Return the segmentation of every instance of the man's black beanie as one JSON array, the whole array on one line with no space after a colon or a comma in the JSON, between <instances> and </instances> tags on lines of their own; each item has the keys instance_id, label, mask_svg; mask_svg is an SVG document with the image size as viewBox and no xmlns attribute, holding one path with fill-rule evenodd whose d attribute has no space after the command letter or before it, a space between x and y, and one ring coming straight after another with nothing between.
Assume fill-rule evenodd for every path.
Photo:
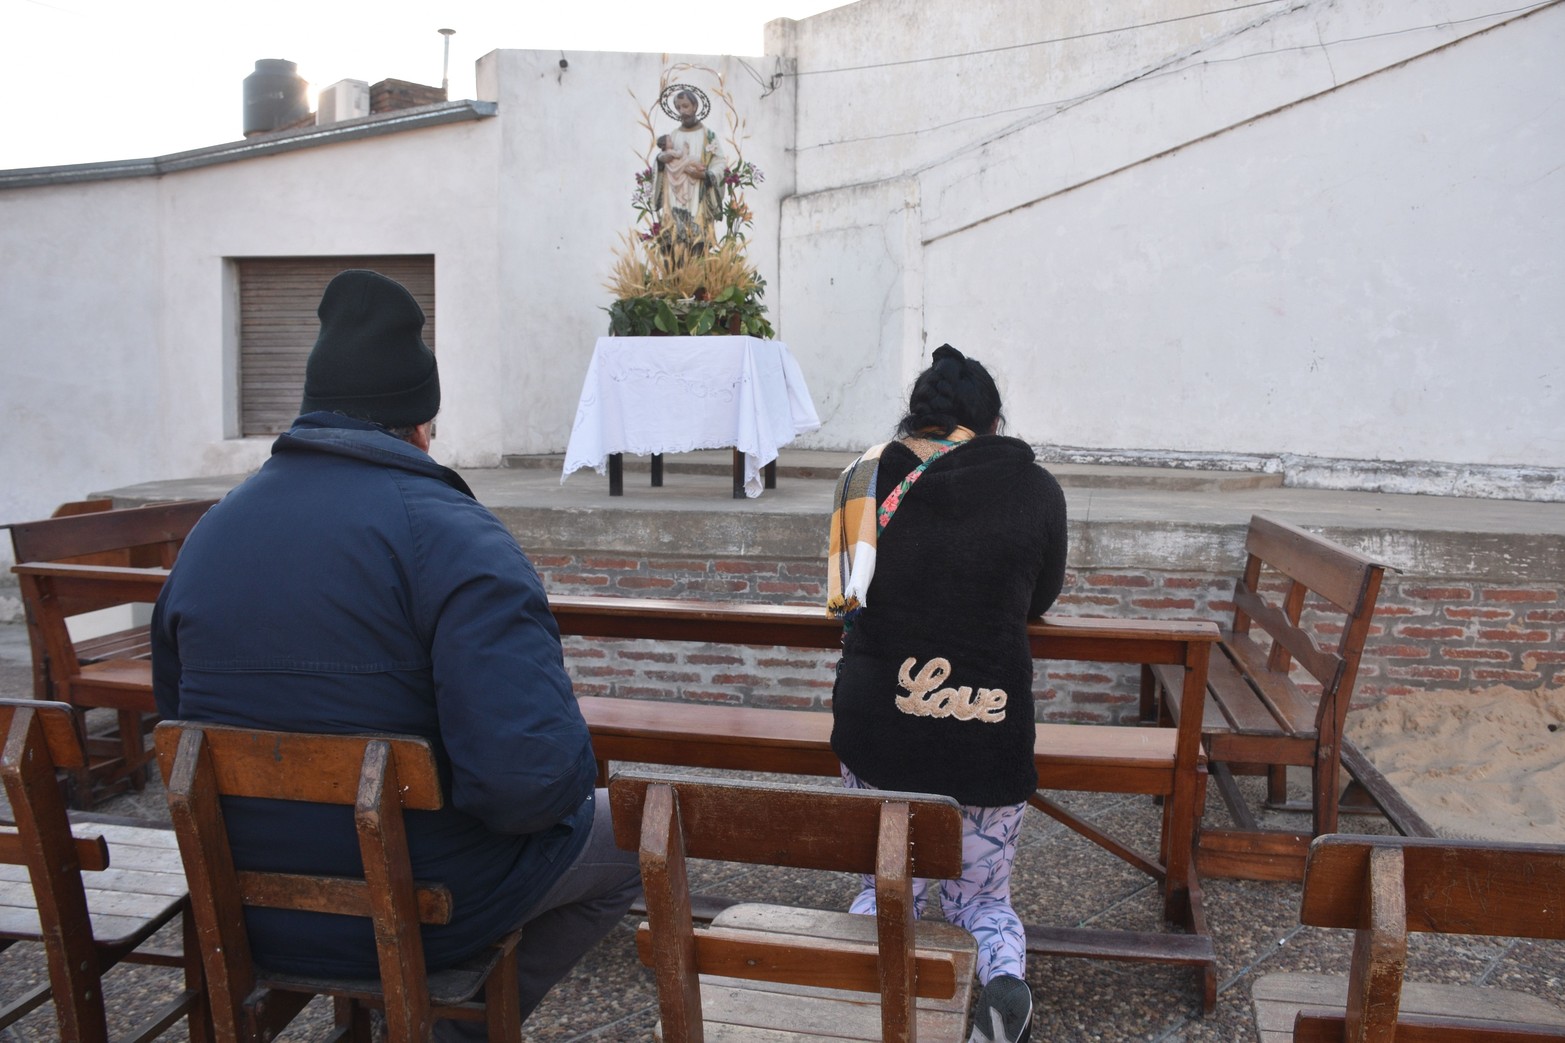
<instances>
[{"instance_id":1,"label":"man's black beanie","mask_svg":"<svg viewBox=\"0 0 1565 1043\"><path fill-rule=\"evenodd\" d=\"M433 419L440 406L440 387L435 355L420 338L425 316L412 295L396 281L369 270L345 270L334 277L325 290L317 311L322 327L307 362L301 413L329 410L389 427L411 427Z\"/></svg>"}]
</instances>

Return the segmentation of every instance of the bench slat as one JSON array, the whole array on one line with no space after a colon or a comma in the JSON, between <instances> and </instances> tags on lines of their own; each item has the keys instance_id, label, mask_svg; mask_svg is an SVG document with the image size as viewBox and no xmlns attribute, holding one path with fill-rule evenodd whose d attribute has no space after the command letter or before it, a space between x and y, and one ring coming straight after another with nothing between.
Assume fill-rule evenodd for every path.
<instances>
[{"instance_id":1,"label":"bench slat","mask_svg":"<svg viewBox=\"0 0 1565 1043\"><path fill-rule=\"evenodd\" d=\"M596 755L603 760L827 776L837 776L840 765L830 746L832 720L829 713L582 696L577 700L591 731ZM1035 760L1040 776L1040 788L1095 792L1168 793L1177 744L1176 730L1123 726L1047 723L1037 725Z\"/></svg>"},{"instance_id":2,"label":"bench slat","mask_svg":"<svg viewBox=\"0 0 1565 1043\"><path fill-rule=\"evenodd\" d=\"M1209 663L1208 688L1232 730L1243 734L1285 737L1290 733L1257 694L1250 684L1245 671L1235 665L1229 654L1230 648L1225 644Z\"/></svg>"},{"instance_id":3,"label":"bench slat","mask_svg":"<svg viewBox=\"0 0 1565 1043\"><path fill-rule=\"evenodd\" d=\"M1225 639L1223 649L1233 658L1276 720L1282 724L1285 732L1297 738L1313 738L1318 732L1318 700L1305 694L1290 677L1265 669L1266 655L1254 640L1244 635L1236 635Z\"/></svg>"},{"instance_id":4,"label":"bench slat","mask_svg":"<svg viewBox=\"0 0 1565 1043\"><path fill-rule=\"evenodd\" d=\"M874 941L866 943L805 935L778 935L769 931L714 925L694 932L699 973L747 980L760 979L813 988L833 988L864 993L880 993L879 950ZM950 999L957 991L955 959L951 953L915 950L916 996L935 999ZM652 966L651 930L645 923L637 930L637 952L644 965Z\"/></svg>"},{"instance_id":5,"label":"bench slat","mask_svg":"<svg viewBox=\"0 0 1565 1043\"><path fill-rule=\"evenodd\" d=\"M1246 542L1247 550L1284 574L1302 583L1350 615L1360 611L1368 571L1381 566L1361 554L1274 519L1256 515L1251 519Z\"/></svg>"},{"instance_id":6,"label":"bench slat","mask_svg":"<svg viewBox=\"0 0 1565 1043\"><path fill-rule=\"evenodd\" d=\"M1323 651L1305 631L1291 623L1283 612L1266 602L1253 592L1245 589L1241 583L1234 597L1236 608L1250 617L1253 623L1261 626L1272 639L1284 648L1313 676L1325 684L1334 683L1342 665L1342 656Z\"/></svg>"},{"instance_id":7,"label":"bench slat","mask_svg":"<svg viewBox=\"0 0 1565 1043\"><path fill-rule=\"evenodd\" d=\"M1565 905L1558 897L1565 894L1565 846L1511 844L1419 838L1334 835L1318 838L1310 849L1307 877L1315 882L1306 888L1299 921L1310 926L1358 929L1366 924L1360 896L1367 883L1370 852L1381 847L1399 847L1403 856L1408 930L1545 939L1565 939Z\"/></svg>"},{"instance_id":8,"label":"bench slat","mask_svg":"<svg viewBox=\"0 0 1565 1043\"><path fill-rule=\"evenodd\" d=\"M197 521L217 500L190 501L73 515L11 524L9 528L17 561L61 561L75 556L120 551L153 545L172 544L176 549Z\"/></svg>"}]
</instances>

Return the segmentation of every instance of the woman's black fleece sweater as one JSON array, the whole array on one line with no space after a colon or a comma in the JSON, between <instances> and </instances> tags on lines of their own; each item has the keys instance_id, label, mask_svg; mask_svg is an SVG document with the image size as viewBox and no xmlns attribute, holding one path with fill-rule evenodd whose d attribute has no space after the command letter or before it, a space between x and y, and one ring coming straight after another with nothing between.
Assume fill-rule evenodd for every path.
<instances>
[{"instance_id":1,"label":"woman's black fleece sweater","mask_svg":"<svg viewBox=\"0 0 1565 1043\"><path fill-rule=\"evenodd\" d=\"M945 794L967 805L999 806L1024 802L1037 786L1034 762L1033 664L1025 632L1027 620L1042 614L1060 593L1066 558L1065 498L1055 478L1036 463L1031 447L1014 438L989 435L976 437L934 461L911 488L878 540L875 570L863 610L846 633L833 696L833 749L843 763L864 782L878 788ZM920 462L913 451L898 441L882 452L875 496L880 503Z\"/></svg>"}]
</instances>

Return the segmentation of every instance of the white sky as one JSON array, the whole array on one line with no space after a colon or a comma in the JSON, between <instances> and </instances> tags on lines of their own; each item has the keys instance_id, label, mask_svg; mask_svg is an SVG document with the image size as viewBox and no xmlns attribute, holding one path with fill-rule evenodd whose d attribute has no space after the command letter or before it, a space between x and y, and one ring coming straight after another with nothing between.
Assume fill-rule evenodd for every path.
<instances>
[{"instance_id":1,"label":"white sky","mask_svg":"<svg viewBox=\"0 0 1565 1043\"><path fill-rule=\"evenodd\" d=\"M475 61L495 48L591 50L761 55L764 23L776 17L802 18L844 4L846 0L477 0L91 0L0 0L0 169L150 157L241 139L243 81L260 58L293 60L313 90L350 78L374 82L388 77L439 85L442 68L442 26L457 30L450 42L450 97L473 98Z\"/></svg>"}]
</instances>

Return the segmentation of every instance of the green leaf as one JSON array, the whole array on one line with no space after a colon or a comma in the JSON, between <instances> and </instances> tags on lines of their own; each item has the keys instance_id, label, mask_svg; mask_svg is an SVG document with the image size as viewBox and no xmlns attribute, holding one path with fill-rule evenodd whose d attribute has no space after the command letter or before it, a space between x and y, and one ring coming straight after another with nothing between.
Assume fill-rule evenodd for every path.
<instances>
[{"instance_id":1,"label":"green leaf","mask_svg":"<svg viewBox=\"0 0 1565 1043\"><path fill-rule=\"evenodd\" d=\"M660 331L667 334L677 334L679 325L679 321L668 301L664 299L659 299L656 306L656 311L653 320L653 325Z\"/></svg>"},{"instance_id":2,"label":"green leaf","mask_svg":"<svg viewBox=\"0 0 1565 1043\"><path fill-rule=\"evenodd\" d=\"M691 324L690 333L698 336L708 334L714 326L716 315L713 308L702 308L692 315L694 320Z\"/></svg>"}]
</instances>

